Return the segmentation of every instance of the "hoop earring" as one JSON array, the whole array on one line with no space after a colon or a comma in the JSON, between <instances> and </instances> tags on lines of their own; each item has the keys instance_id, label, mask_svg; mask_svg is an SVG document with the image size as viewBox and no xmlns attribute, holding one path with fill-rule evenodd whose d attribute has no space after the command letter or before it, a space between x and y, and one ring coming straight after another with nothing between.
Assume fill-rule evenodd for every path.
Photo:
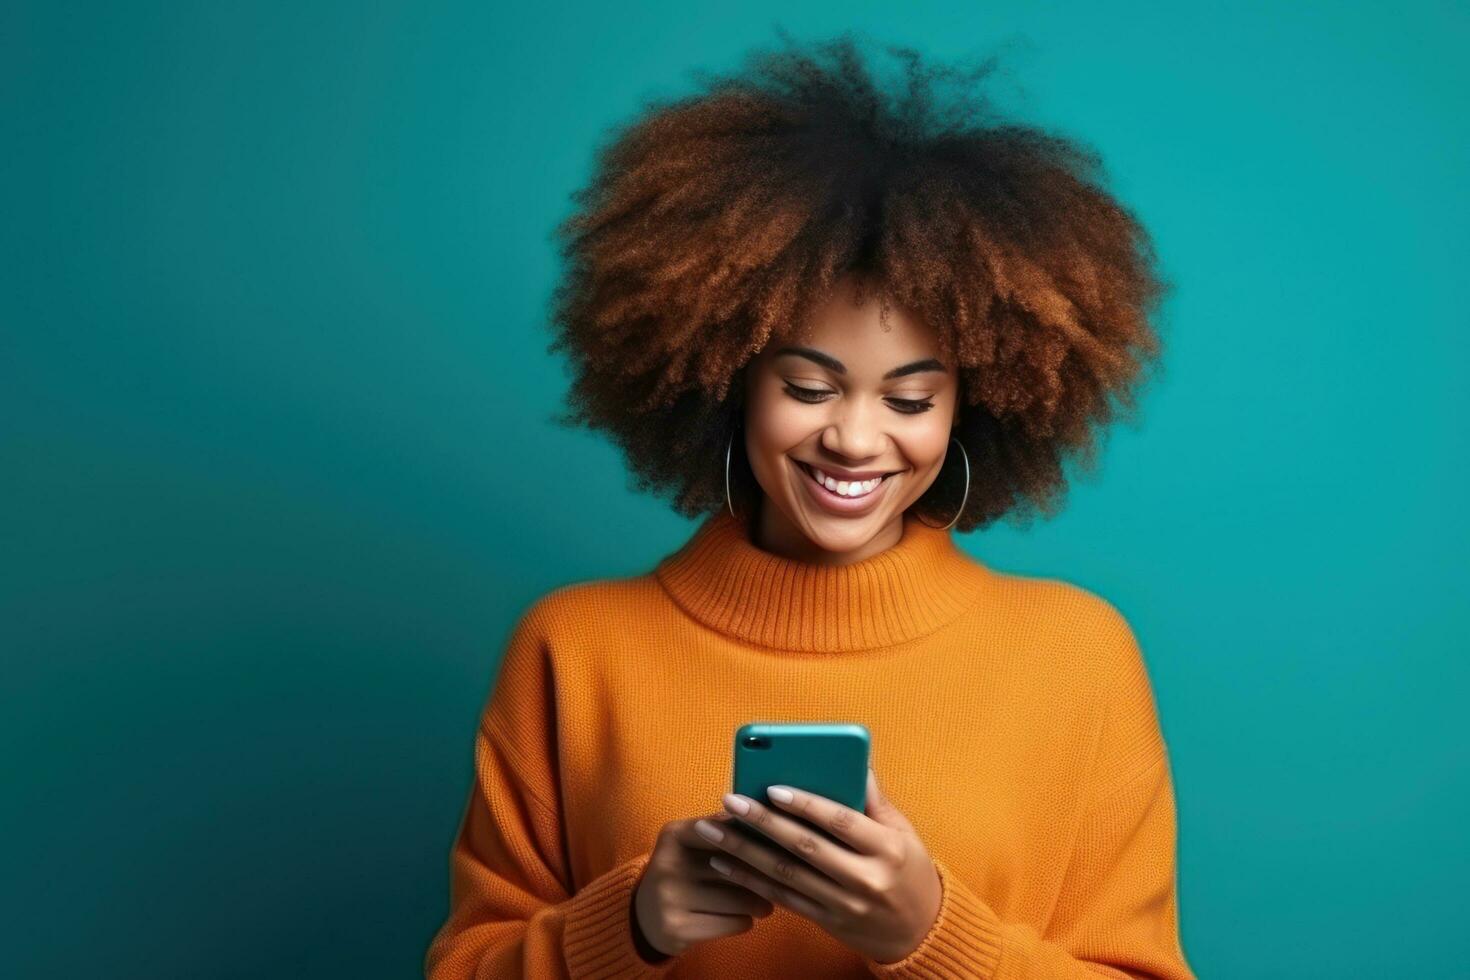
<instances>
[{"instance_id":1,"label":"hoop earring","mask_svg":"<svg viewBox=\"0 0 1470 980\"><path fill-rule=\"evenodd\" d=\"M727 444L727 450L725 458L725 494L728 508L732 517L738 518L731 502L729 473L731 452L733 445L733 438L735 433L733 430L731 436ZM737 426L735 432L740 428Z\"/></svg>"},{"instance_id":2,"label":"hoop earring","mask_svg":"<svg viewBox=\"0 0 1470 980\"><path fill-rule=\"evenodd\" d=\"M951 436L951 441L956 443L962 451L965 468L965 493L960 507L949 523L941 527L930 524L915 512L915 517L922 523L929 527L941 530L946 530L953 526L964 509L968 499L968 494L970 487L970 465L968 459L968 454L963 445L957 438Z\"/></svg>"}]
</instances>

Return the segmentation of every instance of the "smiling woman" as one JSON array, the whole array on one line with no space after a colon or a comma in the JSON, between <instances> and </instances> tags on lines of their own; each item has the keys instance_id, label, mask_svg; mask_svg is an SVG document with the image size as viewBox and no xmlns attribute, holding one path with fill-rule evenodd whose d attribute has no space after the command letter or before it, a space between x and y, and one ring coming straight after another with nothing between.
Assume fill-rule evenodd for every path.
<instances>
[{"instance_id":1,"label":"smiling woman","mask_svg":"<svg viewBox=\"0 0 1470 980\"><path fill-rule=\"evenodd\" d=\"M937 479L961 416L957 370L941 358L936 330L900 308L884 316L880 304L864 299L857 276L846 276L825 303L815 309L798 344L782 344L756 355L744 372L744 455L765 497L754 519L754 535L764 549L803 561L847 564L891 548L902 536L903 515Z\"/></svg>"},{"instance_id":2,"label":"smiling woman","mask_svg":"<svg viewBox=\"0 0 1470 980\"><path fill-rule=\"evenodd\" d=\"M967 532L1007 516L1017 521L1060 511L1066 460L1094 467L1097 431L1136 410L1136 394L1161 349L1152 318L1168 287L1156 269L1150 237L1128 209L1102 188L1098 154L1076 142L998 117L974 85L993 68L927 68L913 51L891 49L905 61L904 91L885 94L868 72L854 40L845 38L817 50L754 54L743 74L710 78L710 92L652 108L609 141L578 209L559 228L568 274L555 293L553 350L569 355L574 378L564 422L605 431L623 448L640 489L670 494L675 510L692 518L718 508L725 498L724 450L747 414L745 379L754 356L769 363L781 347L814 347L827 379L871 385L908 352L942 361L949 385L938 415L949 419L956 446L974 465L976 478L966 496L960 459L905 505L935 522ZM896 346L880 365L831 343L876 325L898 324ZM750 510L762 503L763 486L736 442L730 496ZM905 397L939 395L914 378L887 403L899 412ZM845 414L853 402L823 397L823 412ZM855 458L829 458L834 469L869 469ZM855 378L834 370L831 359L854 366Z\"/></svg>"},{"instance_id":3,"label":"smiling woman","mask_svg":"<svg viewBox=\"0 0 1470 980\"><path fill-rule=\"evenodd\" d=\"M570 422L604 430L624 451L641 488L669 492L677 512L705 518L688 542L643 576L568 585L538 600L515 625L475 738L475 780L451 854L451 911L424 958L431 980L497 976L906 978L1191 977L1178 932L1172 778L1143 657L1129 625L1107 600L1058 579L1002 574L957 548L952 534L1059 502L1063 459L1092 453L1094 428L1127 404L1156 343L1148 312L1162 291L1142 228L1095 181L1096 159L1084 148L1032 128L992 120L964 83L951 103L934 98L933 80L973 82L985 72L934 74L903 48L908 90L891 96L872 80L852 40L761 56L701 94L652 109L608 144L577 211L561 228L568 270L555 301L556 343L573 361ZM862 813L793 786L788 801L729 796L732 733L752 721L861 722L873 736L873 768ZM760 824L769 843L721 829L737 819Z\"/></svg>"}]
</instances>

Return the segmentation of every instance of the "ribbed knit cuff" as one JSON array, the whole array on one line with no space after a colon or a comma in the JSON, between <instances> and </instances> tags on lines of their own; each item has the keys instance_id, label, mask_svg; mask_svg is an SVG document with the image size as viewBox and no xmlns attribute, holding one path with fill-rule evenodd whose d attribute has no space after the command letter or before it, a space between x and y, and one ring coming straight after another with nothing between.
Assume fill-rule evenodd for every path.
<instances>
[{"instance_id":1,"label":"ribbed knit cuff","mask_svg":"<svg viewBox=\"0 0 1470 980\"><path fill-rule=\"evenodd\" d=\"M986 980L993 977L1000 959L1003 939L999 920L991 908L954 875L949 867L937 858L933 858L942 886L942 898L936 921L921 943L903 959L885 964L867 956L867 966L874 977L910 980L947 980L951 978L972 978Z\"/></svg>"},{"instance_id":2,"label":"ribbed knit cuff","mask_svg":"<svg viewBox=\"0 0 1470 980\"><path fill-rule=\"evenodd\" d=\"M575 978L644 978L661 976L669 971L678 958L672 957L653 965L642 958L635 947L630 914L630 903L649 856L645 853L616 866L589 882L570 899L564 925L563 948L570 975Z\"/></svg>"}]
</instances>

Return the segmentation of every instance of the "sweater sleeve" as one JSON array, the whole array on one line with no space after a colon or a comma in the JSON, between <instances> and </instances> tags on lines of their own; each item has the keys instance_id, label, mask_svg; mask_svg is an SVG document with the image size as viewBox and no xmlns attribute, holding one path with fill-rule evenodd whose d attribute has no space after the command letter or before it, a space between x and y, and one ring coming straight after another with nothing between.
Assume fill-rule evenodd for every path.
<instances>
[{"instance_id":1,"label":"sweater sleeve","mask_svg":"<svg viewBox=\"0 0 1470 980\"><path fill-rule=\"evenodd\" d=\"M902 960L884 964L867 957L868 970L876 977L927 980L964 977L985 980L1020 980L1024 978L1156 978L1160 980L1195 980L1179 940L1176 868L1176 815L1170 768L1144 664L1133 635L1124 624L1116 635L1120 652L1099 744L1098 778L1089 782L1092 801L1079 826L1058 899L1044 935L1028 923L1005 921L943 861L934 859L943 889L937 920L922 942Z\"/></svg>"},{"instance_id":2,"label":"sweater sleeve","mask_svg":"<svg viewBox=\"0 0 1470 980\"><path fill-rule=\"evenodd\" d=\"M516 625L502 661L498 680L474 740L474 779L450 855L450 913L428 946L423 963L426 980L461 980L516 977L555 978L633 978L661 976L670 970L677 956L652 964L641 958L634 944L631 902L649 856L645 854L624 861L572 891L557 787L549 667L535 616L529 613Z\"/></svg>"}]
</instances>

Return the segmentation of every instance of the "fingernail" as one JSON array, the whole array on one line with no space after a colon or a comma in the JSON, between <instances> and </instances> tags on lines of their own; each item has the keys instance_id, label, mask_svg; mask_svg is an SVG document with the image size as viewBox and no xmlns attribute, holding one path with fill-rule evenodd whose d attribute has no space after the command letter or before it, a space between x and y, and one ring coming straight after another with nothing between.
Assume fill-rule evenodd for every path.
<instances>
[{"instance_id":1,"label":"fingernail","mask_svg":"<svg viewBox=\"0 0 1470 980\"><path fill-rule=\"evenodd\" d=\"M695 829L703 836L707 839L713 842L720 842L724 836L724 832L707 820L701 819L695 823Z\"/></svg>"},{"instance_id":2,"label":"fingernail","mask_svg":"<svg viewBox=\"0 0 1470 980\"><path fill-rule=\"evenodd\" d=\"M731 872L731 866L719 856L711 856L709 860L710 865L721 874L728 876Z\"/></svg>"},{"instance_id":3,"label":"fingernail","mask_svg":"<svg viewBox=\"0 0 1470 980\"><path fill-rule=\"evenodd\" d=\"M739 795L731 793L727 793L723 795L723 800L726 807L736 814L745 815L749 810L749 803Z\"/></svg>"},{"instance_id":4,"label":"fingernail","mask_svg":"<svg viewBox=\"0 0 1470 980\"><path fill-rule=\"evenodd\" d=\"M767 788L767 792L770 797L778 802L785 803L790 803L794 798L793 793L788 788L781 786L771 786Z\"/></svg>"}]
</instances>

